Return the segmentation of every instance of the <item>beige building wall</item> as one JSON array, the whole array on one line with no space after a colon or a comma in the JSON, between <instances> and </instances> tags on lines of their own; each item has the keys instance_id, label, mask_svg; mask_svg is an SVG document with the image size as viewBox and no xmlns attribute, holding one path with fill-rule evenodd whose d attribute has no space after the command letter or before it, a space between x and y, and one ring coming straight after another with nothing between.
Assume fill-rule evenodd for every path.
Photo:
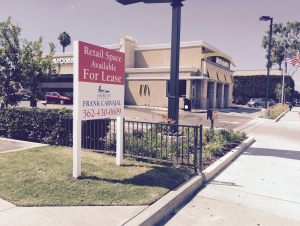
<instances>
[{"instance_id":1,"label":"beige building wall","mask_svg":"<svg viewBox=\"0 0 300 226\"><path fill-rule=\"evenodd\" d=\"M125 35L121 38L120 43L121 47L120 51L125 53L125 68L134 68L135 60L135 49L137 46L137 41L133 38L129 36Z\"/></svg>"},{"instance_id":2,"label":"beige building wall","mask_svg":"<svg viewBox=\"0 0 300 226\"><path fill-rule=\"evenodd\" d=\"M208 84L208 80L201 80L200 83L200 108L206 109L207 107L207 94Z\"/></svg>"},{"instance_id":3,"label":"beige building wall","mask_svg":"<svg viewBox=\"0 0 300 226\"><path fill-rule=\"evenodd\" d=\"M228 83L232 83L232 81L233 71L226 69L206 60L203 60L202 67L202 73L210 76L209 77L209 78L216 81L220 81Z\"/></svg>"},{"instance_id":4,"label":"beige building wall","mask_svg":"<svg viewBox=\"0 0 300 226\"><path fill-rule=\"evenodd\" d=\"M62 75L63 74L73 74L73 64L60 64L62 65L58 65L56 68L57 72Z\"/></svg>"},{"instance_id":5,"label":"beige building wall","mask_svg":"<svg viewBox=\"0 0 300 226\"><path fill-rule=\"evenodd\" d=\"M166 91L167 86L167 82L170 76L169 71L163 70L165 71L152 73L140 72L132 72L126 74L125 93L125 104L128 105L148 106L157 107L168 107L167 89ZM186 87L186 92L187 96L191 94L191 77L195 74L192 72L180 72L179 77L180 80L187 80ZM184 101L182 96L179 100L179 107L183 108Z\"/></svg>"},{"instance_id":6,"label":"beige building wall","mask_svg":"<svg viewBox=\"0 0 300 226\"><path fill-rule=\"evenodd\" d=\"M135 68L141 68L162 67L170 67L170 60L171 52L170 48L160 48L158 47L157 49L137 48L135 52ZM180 49L180 66L183 67L195 67L200 68L201 66L201 60L200 55L202 50L201 46L196 46L192 47L184 47Z\"/></svg>"},{"instance_id":7,"label":"beige building wall","mask_svg":"<svg viewBox=\"0 0 300 226\"><path fill-rule=\"evenodd\" d=\"M126 80L125 87L125 104L128 105L148 106L163 107L167 107L168 105L168 100L166 96L166 80L138 80L140 81L134 80Z\"/></svg>"}]
</instances>

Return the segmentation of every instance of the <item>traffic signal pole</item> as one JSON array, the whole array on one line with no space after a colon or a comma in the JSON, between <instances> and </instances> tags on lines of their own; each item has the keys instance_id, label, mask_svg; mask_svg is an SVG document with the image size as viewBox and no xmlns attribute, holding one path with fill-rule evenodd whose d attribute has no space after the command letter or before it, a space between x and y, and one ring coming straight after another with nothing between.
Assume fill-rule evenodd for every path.
<instances>
[{"instance_id":1,"label":"traffic signal pole","mask_svg":"<svg viewBox=\"0 0 300 226\"><path fill-rule=\"evenodd\" d=\"M175 122L175 124L178 124L179 110L179 69L180 47L180 34L181 14L182 0L173 0L171 4L172 8L172 27L171 50L171 57L170 80L169 84L168 103L168 118Z\"/></svg>"}]
</instances>

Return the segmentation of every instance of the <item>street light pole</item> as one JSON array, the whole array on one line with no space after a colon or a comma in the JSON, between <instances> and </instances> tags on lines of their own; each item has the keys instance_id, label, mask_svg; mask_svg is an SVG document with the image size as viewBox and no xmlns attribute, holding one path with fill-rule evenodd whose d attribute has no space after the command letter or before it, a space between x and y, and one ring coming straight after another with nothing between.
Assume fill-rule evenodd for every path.
<instances>
[{"instance_id":1,"label":"street light pole","mask_svg":"<svg viewBox=\"0 0 300 226\"><path fill-rule=\"evenodd\" d=\"M180 48L180 34L181 14L182 0L173 0L171 4L172 8L172 35L171 46L170 79L169 87L168 102L168 118L175 122L177 125L178 123L179 111L179 86L178 82L179 78L179 70Z\"/></svg>"},{"instance_id":2,"label":"street light pole","mask_svg":"<svg viewBox=\"0 0 300 226\"><path fill-rule=\"evenodd\" d=\"M269 95L269 77L271 65L271 57L272 39L272 35L273 21L273 17L267 16L263 16L258 19L261 21L270 21L269 37L268 48L268 57L267 70L266 87L266 101L265 108L267 109L269 105L269 99L268 101Z\"/></svg>"},{"instance_id":3,"label":"street light pole","mask_svg":"<svg viewBox=\"0 0 300 226\"><path fill-rule=\"evenodd\" d=\"M186 0L114 0L121 4L126 5L134 4L141 2L149 4L154 3L171 3L172 9L172 32L171 49L170 76L170 80L168 88L169 89L168 96L168 118L177 124L178 124L179 110L179 86L178 82L179 78L179 68L180 46L180 35L181 13L181 7L183 6L182 2Z\"/></svg>"},{"instance_id":4,"label":"street light pole","mask_svg":"<svg viewBox=\"0 0 300 226\"><path fill-rule=\"evenodd\" d=\"M266 92L266 110L269 106L269 99L268 101L269 95L269 77L271 65L271 54L272 42L271 44L272 40L272 31L273 23L273 19L274 18L270 17L270 28L269 37L268 54L268 60L267 71L267 75Z\"/></svg>"}]
</instances>

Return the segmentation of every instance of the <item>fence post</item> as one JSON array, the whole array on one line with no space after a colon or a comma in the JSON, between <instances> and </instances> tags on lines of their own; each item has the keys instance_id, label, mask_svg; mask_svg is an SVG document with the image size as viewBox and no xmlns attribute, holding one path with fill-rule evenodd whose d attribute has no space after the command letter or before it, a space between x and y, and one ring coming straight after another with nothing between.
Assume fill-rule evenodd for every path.
<instances>
[{"instance_id":1,"label":"fence post","mask_svg":"<svg viewBox=\"0 0 300 226\"><path fill-rule=\"evenodd\" d=\"M199 159L199 168L201 174L203 170L203 125L200 125L200 144Z\"/></svg>"},{"instance_id":2,"label":"fence post","mask_svg":"<svg viewBox=\"0 0 300 226\"><path fill-rule=\"evenodd\" d=\"M124 144L123 146L124 140L124 119L121 115L120 117L117 117L117 125L116 142L116 165L118 166L122 165L123 159L123 154Z\"/></svg>"},{"instance_id":3,"label":"fence post","mask_svg":"<svg viewBox=\"0 0 300 226\"><path fill-rule=\"evenodd\" d=\"M194 127L194 170L196 174L197 172L197 168L198 166L197 161L198 157L197 159L198 144L198 127Z\"/></svg>"}]
</instances>

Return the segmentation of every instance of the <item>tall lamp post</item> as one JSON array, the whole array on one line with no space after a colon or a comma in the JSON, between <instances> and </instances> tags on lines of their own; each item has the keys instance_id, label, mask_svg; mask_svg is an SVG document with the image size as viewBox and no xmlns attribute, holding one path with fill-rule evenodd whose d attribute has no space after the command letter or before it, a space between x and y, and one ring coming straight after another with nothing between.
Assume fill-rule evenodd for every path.
<instances>
[{"instance_id":1,"label":"tall lamp post","mask_svg":"<svg viewBox=\"0 0 300 226\"><path fill-rule=\"evenodd\" d=\"M183 6L182 2L185 0L115 0L123 5L127 5L141 2L148 3L171 3L172 9L172 23L171 58L170 81L169 85L168 104L168 118L175 122L176 124L178 123L179 109L179 90L178 92L179 87L178 83L179 77L179 67L180 45L180 35L181 13L181 7Z\"/></svg>"},{"instance_id":2,"label":"tall lamp post","mask_svg":"<svg viewBox=\"0 0 300 226\"><path fill-rule=\"evenodd\" d=\"M268 101L269 95L269 77L271 65L271 58L272 38L272 33L273 21L273 17L267 16L262 16L258 19L261 21L270 21L269 37L268 50L268 60L267 67L266 90L266 101L265 108L267 109L269 105L269 99Z\"/></svg>"}]
</instances>

